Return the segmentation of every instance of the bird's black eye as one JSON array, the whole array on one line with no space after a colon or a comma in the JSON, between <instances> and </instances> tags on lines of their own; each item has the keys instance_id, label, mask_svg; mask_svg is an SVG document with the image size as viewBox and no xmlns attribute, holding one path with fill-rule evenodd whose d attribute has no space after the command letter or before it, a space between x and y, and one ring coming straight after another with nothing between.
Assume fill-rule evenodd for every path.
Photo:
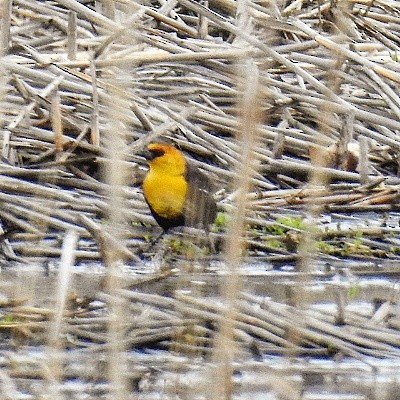
<instances>
[{"instance_id":1,"label":"bird's black eye","mask_svg":"<svg viewBox=\"0 0 400 400\"><path fill-rule=\"evenodd\" d=\"M153 149L149 150L151 158L152 159L162 156L165 154L165 151L161 149Z\"/></svg>"},{"instance_id":2,"label":"bird's black eye","mask_svg":"<svg viewBox=\"0 0 400 400\"><path fill-rule=\"evenodd\" d=\"M155 149L150 151L153 155L154 158L162 156L165 154L165 151L160 149Z\"/></svg>"}]
</instances>

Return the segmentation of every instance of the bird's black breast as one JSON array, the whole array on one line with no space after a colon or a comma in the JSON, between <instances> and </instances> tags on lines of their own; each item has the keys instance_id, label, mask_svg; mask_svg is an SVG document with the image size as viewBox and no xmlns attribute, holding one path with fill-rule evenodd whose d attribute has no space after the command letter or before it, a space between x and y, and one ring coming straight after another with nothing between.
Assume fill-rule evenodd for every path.
<instances>
[{"instance_id":1,"label":"bird's black breast","mask_svg":"<svg viewBox=\"0 0 400 400\"><path fill-rule=\"evenodd\" d=\"M148 205L150 209L152 215L160 227L165 231L167 231L172 228L185 225L185 221L183 213L176 216L177 217L171 218L167 218L163 217L156 213L149 203L147 202Z\"/></svg>"}]
</instances>

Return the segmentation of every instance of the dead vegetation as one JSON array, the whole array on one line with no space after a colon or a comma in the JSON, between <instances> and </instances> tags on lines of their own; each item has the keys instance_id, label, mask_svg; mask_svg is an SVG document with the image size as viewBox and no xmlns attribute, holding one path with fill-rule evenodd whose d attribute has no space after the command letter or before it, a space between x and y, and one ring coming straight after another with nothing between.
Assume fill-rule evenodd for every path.
<instances>
[{"instance_id":1,"label":"dead vegetation","mask_svg":"<svg viewBox=\"0 0 400 400\"><path fill-rule=\"evenodd\" d=\"M259 128L260 139L256 152L258 162L249 207L261 225L268 219L265 209L304 207L309 201L320 203L323 211L397 210L399 126L400 104L395 88L399 81L396 53L398 45L391 26L396 26L398 9L395 2L370 6L361 2L292 3L250 4L239 12L235 2L217 2L207 7L186 0L174 5L167 3L162 7L113 2L108 15L97 3L98 10L77 1L39 2L31 1L13 2L8 53L2 60L3 75L2 184L2 220L15 231L10 237L11 246L18 255L51 257L60 255L56 241L66 230L75 229L80 235L77 257L81 259L99 259L98 240L87 220L100 224L107 212L107 195L110 185L103 173L110 168L109 150L116 145L116 132L123 132L123 149L118 149L126 173L123 208L127 256L135 252L143 236L143 230L134 228L139 224L152 225L139 187L140 169L145 163L135 155L150 141L165 136L171 137L219 182L221 207L229 208L232 177L241 156L235 133L238 128L237 102L240 98L240 80L244 79L242 59L252 59L259 70L261 124ZM347 181L347 187L331 185L320 189L303 187L316 169L330 181ZM111 128L115 140L109 143L106 136ZM4 18L3 31L8 30Z\"/></svg>"},{"instance_id":2,"label":"dead vegetation","mask_svg":"<svg viewBox=\"0 0 400 400\"><path fill-rule=\"evenodd\" d=\"M6 347L0 379L11 399L22 395L78 398L80 385L70 388L64 383L80 378L89 398L152 398L161 392L170 398L184 394L192 398L232 398L234 391L269 391L287 399L301 399L308 386L306 375L316 373L306 362L302 371L283 367L265 372L271 378L265 386L246 381L246 374L270 364L261 362L267 355L345 358L361 361L352 371L356 377L376 371L372 358L398 360L398 288L395 281L400 249L398 238L400 114L398 49L400 45L400 4L396 1L288 1L172 0L155 2L59 0L55 1L5 0L1 3L1 103L0 218L4 224L3 247L5 267L12 260L50 265L50 277L37 278L44 285L59 288L43 296L19 296L24 274L4 281L3 321L0 326ZM216 183L221 214L214 237L228 237L221 266L199 264L201 241L189 250L181 238L162 256L146 246L147 235L159 232L144 202L140 187L145 161L138 155L148 142L162 138L173 139ZM68 290L80 286L69 278L74 261L108 267L93 278L93 292L68 298ZM363 386L344 384L342 388L369 398L390 399L393 393L386 387L387 397L372 395L373 380ZM272 264L263 264L264 280L257 277L256 262L278 262L286 278L265 274ZM323 372L333 380L346 383L345 374L334 363ZM386 273L386 284L368 285L360 276ZM173 387L179 372L192 373L197 390L182 382ZM34 359L29 356L28 343L46 347L45 356ZM252 273L243 272L243 253L254 263ZM51 260L61 258L59 278L54 278ZM202 375L209 366L218 372L219 381ZM318 278L326 279L318 297L312 281ZM363 312L348 307L362 300L367 303ZM217 285L224 283L223 302L217 296ZM324 312L320 302L328 297L331 309ZM122 260L133 266L128 272L115 260ZM243 372L239 385L233 378L235 370ZM25 355L15 362L14 346ZM97 368L81 370L90 359ZM40 377L41 386L27 383ZM144 256L157 264L143 263Z\"/></svg>"}]
</instances>

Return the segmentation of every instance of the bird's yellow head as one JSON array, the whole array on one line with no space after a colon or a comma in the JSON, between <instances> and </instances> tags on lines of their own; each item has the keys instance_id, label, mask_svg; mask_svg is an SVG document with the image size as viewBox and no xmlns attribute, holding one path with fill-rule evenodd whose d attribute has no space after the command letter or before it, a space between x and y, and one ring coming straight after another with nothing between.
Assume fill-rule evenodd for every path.
<instances>
[{"instance_id":1,"label":"bird's yellow head","mask_svg":"<svg viewBox=\"0 0 400 400\"><path fill-rule=\"evenodd\" d=\"M173 146L165 143L150 143L147 148L148 151L145 156L148 162L151 172L160 172L164 174L173 175L181 175L185 174L186 170L186 161L184 157L182 152Z\"/></svg>"}]
</instances>

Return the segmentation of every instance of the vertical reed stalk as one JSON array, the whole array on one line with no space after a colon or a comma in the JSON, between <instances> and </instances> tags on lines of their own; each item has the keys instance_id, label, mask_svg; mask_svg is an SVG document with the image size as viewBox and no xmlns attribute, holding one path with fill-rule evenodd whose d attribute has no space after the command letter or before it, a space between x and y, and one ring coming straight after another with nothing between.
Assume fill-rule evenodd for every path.
<instances>
[{"instance_id":1,"label":"vertical reed stalk","mask_svg":"<svg viewBox=\"0 0 400 400\"><path fill-rule=\"evenodd\" d=\"M55 299L56 299L54 316L50 324L48 344L47 352L48 354L46 365L44 372L47 382L44 388L45 392L41 398L46 399L63 399L64 397L61 390L63 377L63 356L64 350L62 345L63 341L62 337L64 332L64 328L63 318L66 306L71 277L71 270L75 261L75 254L78 237L75 231L69 231L66 235L63 244L58 276L57 285L55 292Z\"/></svg>"},{"instance_id":2,"label":"vertical reed stalk","mask_svg":"<svg viewBox=\"0 0 400 400\"><path fill-rule=\"evenodd\" d=\"M57 87L51 101L51 117L53 133L54 141L54 146L58 157L63 150L63 130L61 110L60 101L60 96L58 92L58 88Z\"/></svg>"},{"instance_id":3,"label":"vertical reed stalk","mask_svg":"<svg viewBox=\"0 0 400 400\"><path fill-rule=\"evenodd\" d=\"M225 257L228 273L222 289L222 297L224 304L223 319L216 337L214 352L214 362L217 368L213 375L214 379L211 389L211 399L231 399L233 387L232 379L233 366L236 350L236 344L234 338L236 303L240 289L240 278L238 274L238 269L240 265L242 254L245 249L244 243L245 229L245 220L248 209L248 205L246 197L251 188L251 180L254 172L255 162L255 150L258 145L260 109L258 69L252 60L248 60L241 65L241 70L245 72L244 85L241 92L243 97L240 106L241 118L237 135L241 150L241 162L236 172L235 185L237 189L235 199L235 207L232 215L232 219L227 234L227 240L225 252Z\"/></svg>"},{"instance_id":4,"label":"vertical reed stalk","mask_svg":"<svg viewBox=\"0 0 400 400\"><path fill-rule=\"evenodd\" d=\"M115 1L113 0L102 0L102 4L103 14L107 17L112 20L114 20L116 15Z\"/></svg>"},{"instance_id":5,"label":"vertical reed stalk","mask_svg":"<svg viewBox=\"0 0 400 400\"><path fill-rule=\"evenodd\" d=\"M124 257L121 250L124 246L121 232L126 223L124 219L122 210L126 207L125 189L127 173L126 169L125 156L127 145L124 139L130 135L123 120L123 113L129 113L129 82L131 81L130 70L115 69L107 72L113 74L115 78L109 80L109 87L113 89L109 94L108 100L104 107L107 111L108 124L101 136L101 140L106 152L108 161L105 167L105 179L109 186L108 201L108 214L105 229L110 236L118 243L122 243L121 247L110 245L104 250L107 275L106 290L108 294L108 326L109 340L107 349L108 355L108 378L110 385L109 398L115 400L126 400L129 396L126 379L127 369L126 349L122 344L124 340L124 325L127 315L127 309L126 300L122 299L117 293L120 288L120 277L122 273L122 264ZM96 82L95 71L92 70L92 78L94 86ZM113 2L109 1L106 5L113 6ZM101 89L94 87L94 93ZM98 136L94 141L101 141ZM92 64L93 70L96 65Z\"/></svg>"},{"instance_id":6,"label":"vertical reed stalk","mask_svg":"<svg viewBox=\"0 0 400 400\"><path fill-rule=\"evenodd\" d=\"M10 40L10 30L12 10L12 0L2 0L0 4L1 6L0 11L1 9L1 17L0 22L1 26L0 33L0 56L4 56L8 53Z\"/></svg>"},{"instance_id":7,"label":"vertical reed stalk","mask_svg":"<svg viewBox=\"0 0 400 400\"><path fill-rule=\"evenodd\" d=\"M74 60L76 59L77 51L77 13L74 11L69 11L68 16L68 30L67 45L67 49L68 59L70 60Z\"/></svg>"},{"instance_id":8,"label":"vertical reed stalk","mask_svg":"<svg viewBox=\"0 0 400 400\"><path fill-rule=\"evenodd\" d=\"M97 85L96 68L94 61L92 59L90 71L92 82L92 88L93 92L92 96L93 102L93 109L91 117L91 122L90 141L93 145L100 146L99 120L99 97Z\"/></svg>"},{"instance_id":9,"label":"vertical reed stalk","mask_svg":"<svg viewBox=\"0 0 400 400\"><path fill-rule=\"evenodd\" d=\"M116 293L119 288L118 278L121 272L122 255L119 250L112 245L105 249L106 258L105 262L107 270L107 285L106 290L110 294L108 303L109 311L108 331L110 340L108 348L110 396L113 400L124 400L128 398L125 379L126 369L125 349L121 344L123 340L122 324L124 320L124 303ZM108 217L106 232L118 242L123 241L119 234L124 223L121 211L125 204L123 189L125 178L123 163L124 159L124 140L125 134L123 125L118 123L118 109L122 104L121 94L111 94L112 103L108 103L110 122L104 136L108 157L108 162L106 170L106 180L109 184ZM114 82L114 86L123 83L123 77L120 82Z\"/></svg>"},{"instance_id":10,"label":"vertical reed stalk","mask_svg":"<svg viewBox=\"0 0 400 400\"><path fill-rule=\"evenodd\" d=\"M293 311L293 319L299 327L305 322L302 311L308 302L307 287L308 280L307 273L312 271L314 266L317 255L316 238L317 240L316 220L323 210L324 204L311 201L305 210L307 225L298 247L298 255L297 270L302 273L299 274L289 300L298 309ZM312 161L315 167L309 175L309 186L320 186L329 184L329 177L324 170L319 167L326 165L326 153L320 151ZM337 72L339 71L346 60L333 54L335 58L335 67L329 71L327 82L327 86L332 89L327 92L332 96L340 95L342 79ZM330 108L329 103L331 99L328 95L325 103L321 104L318 122L321 132L321 137L325 136L323 130L331 124L328 123L336 117ZM343 153L348 143L352 136L353 129L352 124L353 119L350 118L350 125L346 126L342 133L345 137L339 138L339 147ZM289 330L288 336L293 343L301 342L301 338L296 330Z\"/></svg>"}]
</instances>

